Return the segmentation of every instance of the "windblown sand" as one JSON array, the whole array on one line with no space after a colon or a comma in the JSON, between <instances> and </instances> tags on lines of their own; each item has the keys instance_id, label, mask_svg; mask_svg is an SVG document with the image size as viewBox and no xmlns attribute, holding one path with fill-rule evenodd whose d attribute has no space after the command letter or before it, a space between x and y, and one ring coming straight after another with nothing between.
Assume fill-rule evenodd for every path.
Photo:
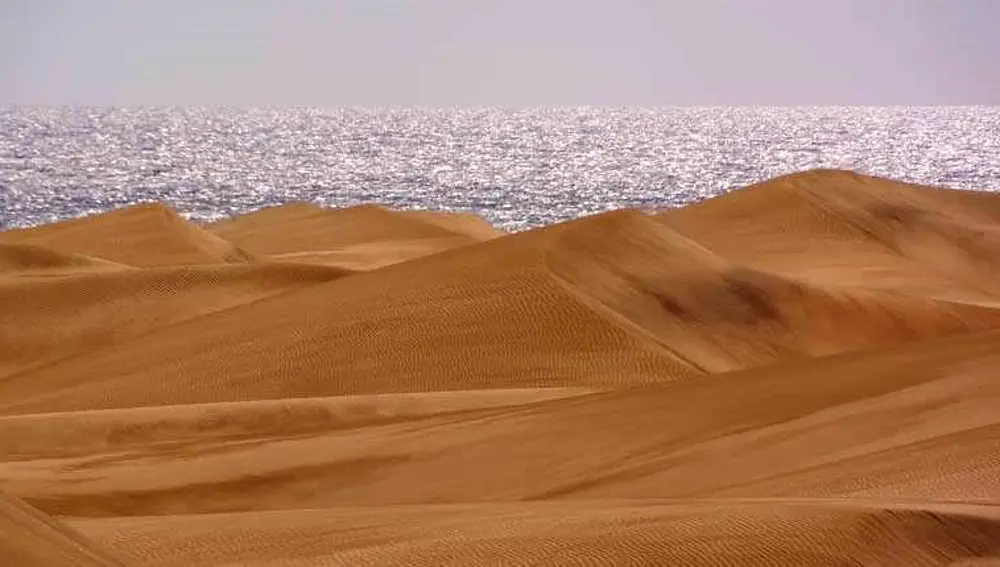
<instances>
[{"instance_id":1,"label":"windblown sand","mask_svg":"<svg viewBox=\"0 0 1000 567\"><path fill-rule=\"evenodd\" d=\"M782 177L686 207L656 213L625 209L516 234L505 234L474 215L363 206L337 210L294 203L198 227L162 205L149 204L0 235L0 566L34 566L603 565L1000 565L1000 195L911 185L842 171L816 170Z\"/></svg>"}]
</instances>

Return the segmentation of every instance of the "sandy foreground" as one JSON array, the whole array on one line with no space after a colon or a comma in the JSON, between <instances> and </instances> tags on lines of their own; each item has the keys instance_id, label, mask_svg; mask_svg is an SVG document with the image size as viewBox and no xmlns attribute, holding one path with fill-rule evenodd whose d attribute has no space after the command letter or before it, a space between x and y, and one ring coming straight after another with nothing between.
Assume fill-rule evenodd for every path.
<instances>
[{"instance_id":1,"label":"sandy foreground","mask_svg":"<svg viewBox=\"0 0 1000 567\"><path fill-rule=\"evenodd\" d=\"M368 205L336 210L294 203L202 226L186 221L166 206L147 204L0 235L0 566L256 567L342 565L789 565L1000 566L1000 194L921 187L844 171L814 170L775 179L683 208L661 211L620 210L515 234L504 234L473 214L395 211Z\"/></svg>"}]
</instances>

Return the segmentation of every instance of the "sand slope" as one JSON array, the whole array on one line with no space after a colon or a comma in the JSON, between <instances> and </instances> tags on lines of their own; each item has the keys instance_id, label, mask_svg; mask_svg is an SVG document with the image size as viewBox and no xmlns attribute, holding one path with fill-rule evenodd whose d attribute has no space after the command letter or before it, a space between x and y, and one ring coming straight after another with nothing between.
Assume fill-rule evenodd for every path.
<instances>
[{"instance_id":1,"label":"sand slope","mask_svg":"<svg viewBox=\"0 0 1000 567\"><path fill-rule=\"evenodd\" d=\"M169 403L184 403L347 394L640 383L701 373L644 337L592 310L554 279L546 265L546 246L562 229L514 235L361 274L175 326L136 339L127 350L109 349L0 383L0 411L55 411ZM183 343L190 356L176 357L176 348Z\"/></svg>"},{"instance_id":2,"label":"sand slope","mask_svg":"<svg viewBox=\"0 0 1000 567\"><path fill-rule=\"evenodd\" d=\"M418 565L994 565L1000 563L1000 379L1000 196L911 185L842 171L819 170L790 175L655 217L627 209L506 236L468 215L362 206L337 211L298 203L170 233L148 207L91 218L96 230L64 241L10 243L0 234L0 476L0 488L34 506L0 500L0 559L3 553L62 553L49 513L136 566ZM115 225L175 243L130 262L116 256ZM247 252L243 263L213 252L192 261L176 259L201 246L177 234ZM74 240L94 243L87 251L61 247ZM58 225L28 231L60 234ZM36 564L61 563L37 554Z\"/></svg>"},{"instance_id":3,"label":"sand slope","mask_svg":"<svg viewBox=\"0 0 1000 567\"><path fill-rule=\"evenodd\" d=\"M376 205L363 205L340 209L329 209L306 203L294 203L265 209L210 224L209 230L251 252L271 259L332 265L358 270L371 269L496 237L501 234L481 219L472 215L461 216L444 213L393 211Z\"/></svg>"},{"instance_id":4,"label":"sand slope","mask_svg":"<svg viewBox=\"0 0 1000 567\"><path fill-rule=\"evenodd\" d=\"M248 261L249 256L242 250L185 220L170 208L157 204L142 204L108 212L36 227L0 232L0 243L37 245L65 254L79 254L139 267Z\"/></svg>"},{"instance_id":5,"label":"sand slope","mask_svg":"<svg viewBox=\"0 0 1000 567\"><path fill-rule=\"evenodd\" d=\"M166 328L137 338L127 349L111 348L91 352L86 358L57 363L0 383L0 412L63 411L100 408L350 394L554 386L610 386L662 382L678 378L768 364L784 358L827 354L1000 326L998 310L923 298L900 297L868 291L828 290L733 266L636 211L620 211L470 246L343 279Z\"/></svg>"},{"instance_id":6,"label":"sand slope","mask_svg":"<svg viewBox=\"0 0 1000 567\"><path fill-rule=\"evenodd\" d=\"M966 507L954 512L945 507L882 507L862 504L781 501L760 503L710 503L647 504L590 502L567 505L513 504L309 510L247 514L229 514L78 522L79 529L141 566L210 567L234 560L245 566L311 565L577 565L807 566L826 567L831 565L912 566L958 565L959 561L996 556L1000 551L1000 521L994 509Z\"/></svg>"},{"instance_id":7,"label":"sand slope","mask_svg":"<svg viewBox=\"0 0 1000 567\"><path fill-rule=\"evenodd\" d=\"M1000 228L996 223L999 197L995 195L922 187L843 171L817 170L780 177L708 201L659 214L659 221L719 254L749 266L809 280L935 296L995 302L1000 290L995 282L1000 266Z\"/></svg>"},{"instance_id":8,"label":"sand slope","mask_svg":"<svg viewBox=\"0 0 1000 567\"><path fill-rule=\"evenodd\" d=\"M398 415L400 419L359 421L347 428L336 421L291 417L270 431L257 430L241 437L179 433L167 444L128 445L115 436L95 434L107 447L54 459L33 436L50 435L54 446L77 447L71 416L9 417L0 421L11 432L35 430L39 433L10 437L3 449L19 459L0 465L0 475L13 491L48 513L90 516L238 511L345 505L417 504L560 499L738 497L875 497L931 501L971 500L987 503L1000 499L1000 461L995 450L1000 423L995 411L1000 385L995 379L1000 332L993 332L900 347L891 351L845 354L825 359L696 380L529 403L514 407L494 406L455 413ZM75 414L84 428L94 430L93 416ZM163 411L160 419L184 421ZM227 418L214 420L224 432ZM186 429L179 423L166 431Z\"/></svg>"},{"instance_id":9,"label":"sand slope","mask_svg":"<svg viewBox=\"0 0 1000 567\"><path fill-rule=\"evenodd\" d=\"M115 271L129 268L129 266L96 258L75 254L64 254L43 247L26 244L10 244L0 243L0 278L19 277L47 277L86 272L92 272Z\"/></svg>"},{"instance_id":10,"label":"sand slope","mask_svg":"<svg viewBox=\"0 0 1000 567\"><path fill-rule=\"evenodd\" d=\"M0 564L13 567L104 567L121 566L122 564L71 529L46 516L17 499L0 492Z\"/></svg>"},{"instance_id":11,"label":"sand slope","mask_svg":"<svg viewBox=\"0 0 1000 567\"><path fill-rule=\"evenodd\" d=\"M548 263L554 274L582 296L588 304L624 318L654 337L662 345L703 371L720 372L768 364L797 357L824 355L969 330L998 327L997 310L973 306L800 281L746 268L724 259L642 215L619 213L592 218L584 228L565 232L548 254Z\"/></svg>"},{"instance_id":12,"label":"sand slope","mask_svg":"<svg viewBox=\"0 0 1000 567\"><path fill-rule=\"evenodd\" d=\"M106 346L115 347L129 337L286 291L337 279L347 273L336 268L286 264L233 264L233 265L174 267L94 273L82 273L42 279L0 279L0 377L50 359L66 358L86 350Z\"/></svg>"},{"instance_id":13,"label":"sand slope","mask_svg":"<svg viewBox=\"0 0 1000 567\"><path fill-rule=\"evenodd\" d=\"M275 436L297 436L412 420L437 415L456 415L473 410L517 406L549 400L585 395L594 391L580 388L540 388L534 389L430 392L231 402L76 412L33 414L0 417L0 428L6 435L0 442L0 449L8 461L27 461L41 458L103 455L108 453L142 450L148 446L182 446L207 442L227 442L253 440Z\"/></svg>"},{"instance_id":14,"label":"sand slope","mask_svg":"<svg viewBox=\"0 0 1000 567\"><path fill-rule=\"evenodd\" d=\"M365 243L398 241L422 238L440 238L458 236L465 231L446 229L445 215L438 217L393 211L376 205L362 205L340 209L330 209L307 203L293 203L286 205L267 208L233 218L213 223L207 226L212 232L256 254L269 255L316 250L329 250ZM436 219L428 223L427 218Z\"/></svg>"},{"instance_id":15,"label":"sand slope","mask_svg":"<svg viewBox=\"0 0 1000 567\"><path fill-rule=\"evenodd\" d=\"M424 222L438 226L456 234L463 234L478 240L487 240L505 235L505 232L495 227L481 217L475 214L433 210L403 210L395 213L404 217L419 219Z\"/></svg>"}]
</instances>

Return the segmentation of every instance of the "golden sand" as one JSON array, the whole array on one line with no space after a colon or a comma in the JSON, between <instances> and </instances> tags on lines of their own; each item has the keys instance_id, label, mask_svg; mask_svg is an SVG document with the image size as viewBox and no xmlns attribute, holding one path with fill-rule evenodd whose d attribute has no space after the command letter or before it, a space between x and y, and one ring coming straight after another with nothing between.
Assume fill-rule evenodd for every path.
<instances>
[{"instance_id":1,"label":"golden sand","mask_svg":"<svg viewBox=\"0 0 1000 567\"><path fill-rule=\"evenodd\" d=\"M1000 195L924 187L842 171L815 170L778 178L690 206L656 213L621 210L509 235L471 214L394 210L368 205L335 210L297 202L198 227L160 205L147 205L0 234L0 491L0 565L271 566L356 565L990 565L1000 558Z\"/></svg>"}]
</instances>

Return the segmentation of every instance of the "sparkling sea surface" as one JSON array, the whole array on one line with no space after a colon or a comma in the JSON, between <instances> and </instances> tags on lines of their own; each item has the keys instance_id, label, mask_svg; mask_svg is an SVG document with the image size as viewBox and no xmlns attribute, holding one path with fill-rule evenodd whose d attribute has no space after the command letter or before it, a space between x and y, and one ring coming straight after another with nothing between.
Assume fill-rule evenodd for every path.
<instances>
[{"instance_id":1,"label":"sparkling sea surface","mask_svg":"<svg viewBox=\"0 0 1000 567\"><path fill-rule=\"evenodd\" d=\"M692 202L777 175L817 167L843 168L920 183L981 190L1000 189L1000 107L872 108L647 108L430 109L202 108L0 107L0 229L27 226L103 211L145 201L162 201L193 220L209 220L292 201L309 201L333 207L372 202L398 207L475 211L504 229L513 231L621 207L667 207Z\"/></svg>"}]
</instances>

